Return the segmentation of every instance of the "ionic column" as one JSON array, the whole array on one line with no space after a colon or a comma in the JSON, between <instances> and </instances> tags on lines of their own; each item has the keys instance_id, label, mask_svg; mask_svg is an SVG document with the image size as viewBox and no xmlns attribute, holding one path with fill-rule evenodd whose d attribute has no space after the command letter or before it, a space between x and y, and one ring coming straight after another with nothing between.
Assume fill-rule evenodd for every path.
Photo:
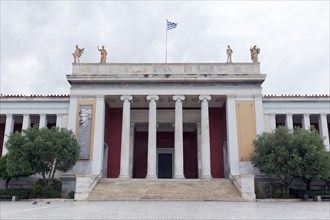
<instances>
[{"instance_id":1,"label":"ionic column","mask_svg":"<svg viewBox=\"0 0 330 220\"><path fill-rule=\"evenodd\" d=\"M47 127L47 118L46 114L40 114L39 117L40 115L39 124L39 129Z\"/></svg>"},{"instance_id":2,"label":"ionic column","mask_svg":"<svg viewBox=\"0 0 330 220\"><path fill-rule=\"evenodd\" d=\"M303 128L307 130L310 130L310 114L305 114L307 113L303 114L302 125Z\"/></svg>"},{"instance_id":3,"label":"ionic column","mask_svg":"<svg viewBox=\"0 0 330 220\"><path fill-rule=\"evenodd\" d=\"M326 150L330 151L329 142L329 137L328 128L329 130L327 123L327 114L325 113L321 113L319 119L319 128L321 137L324 138L324 144L326 148Z\"/></svg>"},{"instance_id":4,"label":"ionic column","mask_svg":"<svg viewBox=\"0 0 330 220\"><path fill-rule=\"evenodd\" d=\"M276 114L274 113L272 113L269 115L270 119L270 125L271 131L275 130L276 128Z\"/></svg>"},{"instance_id":5,"label":"ionic column","mask_svg":"<svg viewBox=\"0 0 330 220\"><path fill-rule=\"evenodd\" d=\"M135 128L135 124L136 123L132 122L130 124L130 142L129 159L129 174L132 179L133 176L133 168L134 152L134 142Z\"/></svg>"},{"instance_id":6,"label":"ionic column","mask_svg":"<svg viewBox=\"0 0 330 220\"><path fill-rule=\"evenodd\" d=\"M123 101L123 108L122 127L121 148L120 172L120 178L129 178L129 155L130 135L130 101L132 100L132 96L130 95L124 95L119 98Z\"/></svg>"},{"instance_id":7,"label":"ionic column","mask_svg":"<svg viewBox=\"0 0 330 220\"><path fill-rule=\"evenodd\" d=\"M61 128L63 127L62 124L63 115L61 114L57 114L56 117L56 127Z\"/></svg>"},{"instance_id":8,"label":"ionic column","mask_svg":"<svg viewBox=\"0 0 330 220\"><path fill-rule=\"evenodd\" d=\"M148 134L148 151L147 170L147 174L146 178L157 178L156 167L157 166L156 162L157 152L156 154L157 142L157 125L156 114L157 110L156 101L160 98L156 95L150 95L146 97L149 102L149 113Z\"/></svg>"},{"instance_id":9,"label":"ionic column","mask_svg":"<svg viewBox=\"0 0 330 220\"><path fill-rule=\"evenodd\" d=\"M183 107L182 101L185 100L185 96L181 95L177 95L173 96L173 100L175 100L175 143L174 154L175 160L174 169L175 167L174 174L174 178L186 178L184 177L183 158L183 114L182 105Z\"/></svg>"},{"instance_id":10,"label":"ionic column","mask_svg":"<svg viewBox=\"0 0 330 220\"><path fill-rule=\"evenodd\" d=\"M105 110L105 103L103 95L102 97L98 97L96 98L96 102L94 128L94 133L93 144L92 161L92 175L99 175L103 168L104 150L104 130Z\"/></svg>"},{"instance_id":11,"label":"ionic column","mask_svg":"<svg viewBox=\"0 0 330 220\"><path fill-rule=\"evenodd\" d=\"M211 173L210 149L210 142L209 121L209 113L208 102L211 98L211 96L207 95L202 95L198 97L201 102L201 147L202 167L202 173L201 178L212 178Z\"/></svg>"},{"instance_id":12,"label":"ionic column","mask_svg":"<svg viewBox=\"0 0 330 220\"><path fill-rule=\"evenodd\" d=\"M293 128L293 116L292 118L293 114L292 113L288 113L287 115L286 113L286 125L288 128L288 129L292 130Z\"/></svg>"},{"instance_id":13,"label":"ionic column","mask_svg":"<svg viewBox=\"0 0 330 220\"><path fill-rule=\"evenodd\" d=\"M5 148L5 144L7 141L9 136L13 131L15 122L14 120L14 116L11 114L6 114L6 119L5 130L3 142L2 155L4 155L8 152L6 146Z\"/></svg>"},{"instance_id":14,"label":"ionic column","mask_svg":"<svg viewBox=\"0 0 330 220\"><path fill-rule=\"evenodd\" d=\"M22 130L28 129L29 128L31 123L30 116L29 114L25 114L24 113L23 118Z\"/></svg>"}]
</instances>

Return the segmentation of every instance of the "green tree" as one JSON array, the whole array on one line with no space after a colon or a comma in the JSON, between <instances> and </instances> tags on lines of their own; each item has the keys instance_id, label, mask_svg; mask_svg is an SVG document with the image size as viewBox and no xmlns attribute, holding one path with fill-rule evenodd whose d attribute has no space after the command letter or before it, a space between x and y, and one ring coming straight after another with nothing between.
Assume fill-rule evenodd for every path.
<instances>
[{"instance_id":1,"label":"green tree","mask_svg":"<svg viewBox=\"0 0 330 220\"><path fill-rule=\"evenodd\" d=\"M330 151L327 151L323 154L325 154L324 157L325 168L323 169L321 173L321 177L320 178L326 183L328 191L329 189L330 191Z\"/></svg>"},{"instance_id":2,"label":"green tree","mask_svg":"<svg viewBox=\"0 0 330 220\"><path fill-rule=\"evenodd\" d=\"M6 144L8 151L8 155L7 170L9 175L14 175L18 176L24 174L34 174L38 173L42 176L45 186L50 187L53 181L56 170L66 172L74 166L79 157L80 147L75 138L73 132L66 129L62 129L53 127L52 129L44 128L40 129L36 126L11 135L10 136Z\"/></svg>"},{"instance_id":3,"label":"green tree","mask_svg":"<svg viewBox=\"0 0 330 220\"><path fill-rule=\"evenodd\" d=\"M9 183L12 177L8 175L7 168L7 155L5 155L0 158L0 178L2 178L6 181L5 184L5 188L7 191Z\"/></svg>"},{"instance_id":4,"label":"green tree","mask_svg":"<svg viewBox=\"0 0 330 220\"><path fill-rule=\"evenodd\" d=\"M265 174L269 175L269 177L274 176L279 178L283 184L286 191L288 192L288 189L292 181L295 176L300 175L301 169L300 171L301 158L297 155L297 150L292 147L293 146L292 142L293 142L292 134L287 127L278 127L271 133L263 133L257 136L257 139L252 142L255 148L254 154L251 156L252 164ZM275 185L272 181L272 185L275 186Z\"/></svg>"},{"instance_id":5,"label":"green tree","mask_svg":"<svg viewBox=\"0 0 330 220\"><path fill-rule=\"evenodd\" d=\"M311 190L311 182L316 179L320 179L322 171L326 168L325 155L325 148L323 143L323 139L320 137L319 133L315 130L310 131L303 129L296 129L293 133L293 138L292 147L297 150L298 155L301 159L300 168L300 175L302 179L307 186L307 190Z\"/></svg>"}]
</instances>

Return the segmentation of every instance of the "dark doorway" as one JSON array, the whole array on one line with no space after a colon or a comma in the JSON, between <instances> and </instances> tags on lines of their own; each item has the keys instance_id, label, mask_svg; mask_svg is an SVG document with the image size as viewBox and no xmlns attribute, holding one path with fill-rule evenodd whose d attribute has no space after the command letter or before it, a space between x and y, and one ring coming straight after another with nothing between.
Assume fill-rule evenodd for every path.
<instances>
[{"instance_id":1,"label":"dark doorway","mask_svg":"<svg viewBox=\"0 0 330 220\"><path fill-rule=\"evenodd\" d=\"M172 154L170 153L159 153L158 156L158 178L163 179L168 178L172 178Z\"/></svg>"}]
</instances>

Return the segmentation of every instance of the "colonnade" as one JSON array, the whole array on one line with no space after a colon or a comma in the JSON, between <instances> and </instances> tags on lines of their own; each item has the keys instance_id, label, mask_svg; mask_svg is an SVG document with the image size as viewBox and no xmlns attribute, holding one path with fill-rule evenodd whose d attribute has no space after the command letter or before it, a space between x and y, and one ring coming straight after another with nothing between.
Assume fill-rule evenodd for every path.
<instances>
[{"instance_id":1,"label":"colonnade","mask_svg":"<svg viewBox=\"0 0 330 220\"><path fill-rule=\"evenodd\" d=\"M15 114L6 114L5 130L4 134L3 147L7 141L9 136L13 131L14 133L15 117L20 115ZM23 114L22 126L22 130L25 129L29 128L31 124L31 114ZM47 114L41 113L43 114L39 114L39 128L47 127ZM62 124L63 114L56 114L56 127L62 127ZM7 152L7 150L4 146L3 149L2 155L6 154Z\"/></svg>"},{"instance_id":2,"label":"colonnade","mask_svg":"<svg viewBox=\"0 0 330 220\"><path fill-rule=\"evenodd\" d=\"M147 174L146 178L157 178L157 166L156 162L157 154L156 150L157 146L156 139L157 141L157 101L160 97L157 95L149 95L145 98L149 101L149 111L148 134ZM184 164L183 143L183 102L185 99L185 95L174 95L173 98L175 102L175 131L174 144L175 142L174 151L174 178L180 179L181 178L185 178L183 164ZM201 178L212 178L211 173L210 148L209 114L208 116L209 100L211 100L211 96L207 95L202 95L198 97L201 102L201 162L202 160ZM131 95L122 95L120 98L123 103L123 110L121 146L120 171L119 178L129 178L129 156L130 134L130 114L131 102L133 98Z\"/></svg>"},{"instance_id":3,"label":"colonnade","mask_svg":"<svg viewBox=\"0 0 330 220\"><path fill-rule=\"evenodd\" d=\"M329 143L329 134L327 118L327 114L325 113L319 113L321 114L317 114L318 118L318 122L320 135L324 138L324 143L326 147L327 150L330 150ZM311 114L307 113L300 114L288 113L286 114L285 115L285 124L289 129L293 129L294 128L293 124L293 116L296 115L302 115L301 123L302 127L303 128L308 130L311 128L311 124L310 119ZM270 127L273 131L276 127L276 122L277 124L276 117L277 113L271 113L269 114L270 118Z\"/></svg>"}]
</instances>

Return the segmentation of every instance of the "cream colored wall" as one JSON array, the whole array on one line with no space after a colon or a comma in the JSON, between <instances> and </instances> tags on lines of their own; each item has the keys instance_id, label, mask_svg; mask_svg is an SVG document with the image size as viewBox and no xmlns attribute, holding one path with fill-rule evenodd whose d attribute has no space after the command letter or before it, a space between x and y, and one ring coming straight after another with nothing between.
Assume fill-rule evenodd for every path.
<instances>
[{"instance_id":1,"label":"cream colored wall","mask_svg":"<svg viewBox=\"0 0 330 220\"><path fill-rule=\"evenodd\" d=\"M256 138L256 125L255 106L255 102L252 100L239 100L241 101L236 101L236 111L237 127L239 158L240 161L250 161L250 157L253 151L252 141Z\"/></svg>"}]
</instances>

